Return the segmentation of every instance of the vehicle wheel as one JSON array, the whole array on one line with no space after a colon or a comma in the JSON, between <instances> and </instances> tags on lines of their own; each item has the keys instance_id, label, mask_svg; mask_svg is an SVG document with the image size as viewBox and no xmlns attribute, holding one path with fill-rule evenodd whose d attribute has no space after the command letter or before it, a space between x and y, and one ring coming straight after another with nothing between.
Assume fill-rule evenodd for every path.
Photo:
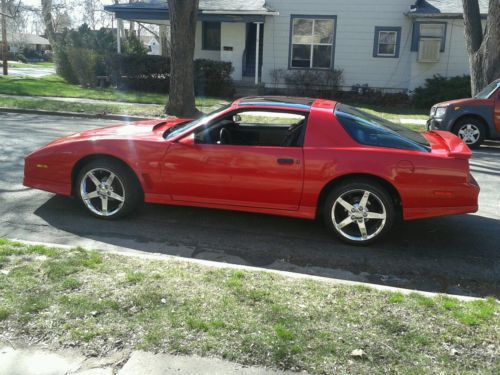
<instances>
[{"instance_id":1,"label":"vehicle wheel","mask_svg":"<svg viewBox=\"0 0 500 375\"><path fill-rule=\"evenodd\" d=\"M458 120L453 129L453 133L459 137L465 143L472 149L478 148L484 140L485 136L485 131L484 124L480 120L473 118L465 118Z\"/></svg>"},{"instance_id":2,"label":"vehicle wheel","mask_svg":"<svg viewBox=\"0 0 500 375\"><path fill-rule=\"evenodd\" d=\"M369 181L351 181L342 184L332 190L326 200L323 214L325 223L330 231L340 239L348 243L358 245L368 245L382 238L390 229L394 221L395 211L393 200L387 191L379 184Z\"/></svg>"},{"instance_id":3,"label":"vehicle wheel","mask_svg":"<svg viewBox=\"0 0 500 375\"><path fill-rule=\"evenodd\" d=\"M75 191L83 205L89 213L99 218L108 219L113 219L122 217L132 211L142 202L143 194L139 183L135 175L126 167L118 162L104 159L90 162L82 168L77 177L75 187Z\"/></svg>"}]
</instances>

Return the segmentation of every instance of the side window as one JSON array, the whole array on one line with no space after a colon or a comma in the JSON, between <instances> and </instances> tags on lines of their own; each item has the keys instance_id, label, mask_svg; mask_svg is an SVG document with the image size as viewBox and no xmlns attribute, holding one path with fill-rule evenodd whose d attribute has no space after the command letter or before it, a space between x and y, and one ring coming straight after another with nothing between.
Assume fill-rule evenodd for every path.
<instances>
[{"instance_id":1,"label":"side window","mask_svg":"<svg viewBox=\"0 0 500 375\"><path fill-rule=\"evenodd\" d=\"M373 52L373 57L395 58L399 57L400 40L401 34L401 27L375 27L374 47Z\"/></svg>"},{"instance_id":2,"label":"side window","mask_svg":"<svg viewBox=\"0 0 500 375\"><path fill-rule=\"evenodd\" d=\"M444 52L445 48L446 34L447 24L443 22L435 22L429 23L419 22L415 22L413 26L412 42L411 49L413 51L418 51L421 40L427 40L432 39L437 40L440 45L440 52Z\"/></svg>"},{"instance_id":3,"label":"side window","mask_svg":"<svg viewBox=\"0 0 500 375\"><path fill-rule=\"evenodd\" d=\"M199 144L222 144L231 145L254 146L297 147L302 146L307 118L306 114L280 111L241 110L226 116L206 125L195 134L195 142Z\"/></svg>"},{"instance_id":4,"label":"side window","mask_svg":"<svg viewBox=\"0 0 500 375\"><path fill-rule=\"evenodd\" d=\"M364 145L398 149L420 151L427 151L413 141L372 121L346 113L338 111L336 111L335 114L338 120L346 131L356 142Z\"/></svg>"}]
</instances>

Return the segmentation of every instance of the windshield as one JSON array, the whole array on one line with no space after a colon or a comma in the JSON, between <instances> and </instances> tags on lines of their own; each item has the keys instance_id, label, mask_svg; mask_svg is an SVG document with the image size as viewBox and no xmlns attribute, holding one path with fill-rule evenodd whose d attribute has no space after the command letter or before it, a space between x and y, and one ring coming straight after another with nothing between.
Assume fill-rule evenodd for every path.
<instances>
[{"instance_id":1,"label":"windshield","mask_svg":"<svg viewBox=\"0 0 500 375\"><path fill-rule=\"evenodd\" d=\"M178 124L173 126L167 130L164 134L164 138L167 140L171 139L181 134L197 127L210 121L215 118L221 113L231 106L231 104L222 107L198 119L185 123Z\"/></svg>"},{"instance_id":2,"label":"windshield","mask_svg":"<svg viewBox=\"0 0 500 375\"><path fill-rule=\"evenodd\" d=\"M488 99L491 95L496 89L500 82L499 80L491 82L489 85L488 85L481 91L477 94L476 93L475 98L480 99Z\"/></svg>"},{"instance_id":3,"label":"windshield","mask_svg":"<svg viewBox=\"0 0 500 375\"><path fill-rule=\"evenodd\" d=\"M358 142L362 144L383 147L403 149L409 149L419 151L430 151L431 147L427 140L419 133L376 116L367 113L350 106L342 104L337 104L335 111L335 115L347 132Z\"/></svg>"}]
</instances>

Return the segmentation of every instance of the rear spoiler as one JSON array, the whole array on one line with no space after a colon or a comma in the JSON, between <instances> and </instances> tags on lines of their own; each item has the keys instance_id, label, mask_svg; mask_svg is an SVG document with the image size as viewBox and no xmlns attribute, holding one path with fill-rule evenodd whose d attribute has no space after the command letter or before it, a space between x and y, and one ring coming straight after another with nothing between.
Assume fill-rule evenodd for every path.
<instances>
[{"instance_id":1,"label":"rear spoiler","mask_svg":"<svg viewBox=\"0 0 500 375\"><path fill-rule=\"evenodd\" d=\"M463 159L469 159L472 155L472 153L468 146L459 138L455 135L446 131L442 131L435 130L428 132L436 136L446 148L449 156L458 158Z\"/></svg>"}]
</instances>

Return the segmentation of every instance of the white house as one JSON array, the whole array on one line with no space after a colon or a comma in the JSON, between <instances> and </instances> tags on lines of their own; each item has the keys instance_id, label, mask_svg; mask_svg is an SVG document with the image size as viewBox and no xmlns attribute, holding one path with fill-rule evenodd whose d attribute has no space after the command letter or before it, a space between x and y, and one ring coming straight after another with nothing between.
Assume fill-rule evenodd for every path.
<instances>
[{"instance_id":1,"label":"white house","mask_svg":"<svg viewBox=\"0 0 500 375\"><path fill-rule=\"evenodd\" d=\"M147 50L148 55L161 55L161 47L160 43L155 36L151 35L145 35L143 36L141 35L140 39L143 44Z\"/></svg>"},{"instance_id":2,"label":"white house","mask_svg":"<svg viewBox=\"0 0 500 375\"><path fill-rule=\"evenodd\" d=\"M358 84L376 88L400 91L413 90L435 74L449 77L469 73L462 12L462 0L224 0L200 0L196 38L195 57L232 62L234 68L233 77L235 81L249 80L269 86L273 85L272 73L276 70L311 69L320 70L339 69L343 71L344 85L348 87ZM139 3L121 4L104 7L108 11L114 13L117 18L160 25L169 24L167 0L145 0ZM486 19L488 0L479 0L482 16Z\"/></svg>"}]
</instances>

